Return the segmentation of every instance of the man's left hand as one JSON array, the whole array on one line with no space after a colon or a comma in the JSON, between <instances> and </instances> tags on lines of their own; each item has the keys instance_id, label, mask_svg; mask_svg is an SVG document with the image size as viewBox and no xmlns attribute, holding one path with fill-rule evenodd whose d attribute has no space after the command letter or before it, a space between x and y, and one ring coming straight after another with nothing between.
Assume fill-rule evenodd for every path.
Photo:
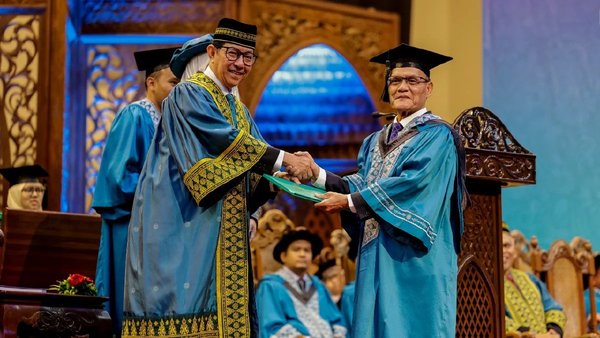
<instances>
[{"instance_id":1,"label":"man's left hand","mask_svg":"<svg viewBox=\"0 0 600 338\"><path fill-rule=\"evenodd\" d=\"M335 213L340 211L344 209L348 209L349 208L347 195L334 192L328 192L324 194L316 194L315 196L319 198L323 198L323 201L319 202L314 205L317 209L324 211L328 213Z\"/></svg>"}]
</instances>

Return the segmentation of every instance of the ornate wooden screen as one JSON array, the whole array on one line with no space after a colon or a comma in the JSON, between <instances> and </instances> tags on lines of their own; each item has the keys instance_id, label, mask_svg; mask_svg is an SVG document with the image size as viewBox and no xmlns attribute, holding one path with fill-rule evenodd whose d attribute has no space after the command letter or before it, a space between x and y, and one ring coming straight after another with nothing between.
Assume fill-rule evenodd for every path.
<instances>
[{"instance_id":1,"label":"ornate wooden screen","mask_svg":"<svg viewBox=\"0 0 600 338\"><path fill-rule=\"evenodd\" d=\"M20 166L38 163L45 167L50 173L48 191L50 208L57 208L60 189L61 150L63 113L62 84L64 80L64 36L60 34L64 31L66 11L66 4L61 1L39 0L24 1L14 0L2 1L0 12L0 109L0 167ZM7 189L0 180L0 206L5 206L4 199ZM59 84L53 88L59 95L53 95L54 91L48 83Z\"/></svg>"},{"instance_id":2,"label":"ornate wooden screen","mask_svg":"<svg viewBox=\"0 0 600 338\"><path fill-rule=\"evenodd\" d=\"M457 330L456 337L504 337L504 310L501 224L502 220L501 205L501 187L535 183L535 156L517 142L497 116L485 108L475 107L465 111L454 121L454 128L462 135L466 152L467 174L467 189L470 195L470 204L465 211L465 226L459 259Z\"/></svg>"}]
</instances>

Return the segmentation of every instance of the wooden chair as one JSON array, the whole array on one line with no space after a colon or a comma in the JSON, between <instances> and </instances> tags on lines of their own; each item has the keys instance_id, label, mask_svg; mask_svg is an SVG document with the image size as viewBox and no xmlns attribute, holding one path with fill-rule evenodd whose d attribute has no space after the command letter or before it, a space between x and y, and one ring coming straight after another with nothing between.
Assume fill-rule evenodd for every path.
<instances>
[{"instance_id":1,"label":"wooden chair","mask_svg":"<svg viewBox=\"0 0 600 338\"><path fill-rule=\"evenodd\" d=\"M255 282L259 281L263 275L276 271L282 266L272 258L273 249L285 232L296 228L294 224L281 210L275 209L271 209L264 213L258 222L257 233L251 243L251 248Z\"/></svg>"},{"instance_id":2,"label":"wooden chair","mask_svg":"<svg viewBox=\"0 0 600 338\"><path fill-rule=\"evenodd\" d=\"M515 261L514 269L515 268L528 273L533 273L531 266L531 254L530 243L521 231L517 230L512 230L510 233L515 241L515 248L519 257Z\"/></svg>"},{"instance_id":3,"label":"wooden chair","mask_svg":"<svg viewBox=\"0 0 600 338\"><path fill-rule=\"evenodd\" d=\"M537 245L537 240L532 240L532 261L532 270L546 282L549 292L558 303L562 305L567 321L563 337L565 338L582 337L599 337L593 333L587 334L587 321L584 308L583 289L583 285L584 271L581 263L576 257L571 247L566 241L562 240L555 241L547 252L541 251Z\"/></svg>"},{"instance_id":4,"label":"wooden chair","mask_svg":"<svg viewBox=\"0 0 600 338\"><path fill-rule=\"evenodd\" d=\"M585 284L587 284L588 288L586 292L589 292L590 302L590 313L597 313L597 305L595 302L595 289L592 283L592 279L596 272L594 260L594 254L592 250L592 246L590 241L580 237L574 237L571 242L570 245L573 250L575 257L580 262L584 276L587 280ZM598 325L596 316L590 316L588 326L591 332L598 333L597 330Z\"/></svg>"}]
</instances>

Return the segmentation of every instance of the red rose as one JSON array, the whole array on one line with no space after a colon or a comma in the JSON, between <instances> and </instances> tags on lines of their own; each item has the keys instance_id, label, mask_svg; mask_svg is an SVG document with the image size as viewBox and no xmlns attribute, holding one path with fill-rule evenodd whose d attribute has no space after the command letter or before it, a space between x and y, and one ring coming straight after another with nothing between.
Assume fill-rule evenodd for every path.
<instances>
[{"instance_id":1,"label":"red rose","mask_svg":"<svg viewBox=\"0 0 600 338\"><path fill-rule=\"evenodd\" d=\"M74 287L78 285L84 281L85 276L83 276L79 274L71 274L70 276L69 274L68 280L69 284Z\"/></svg>"}]
</instances>

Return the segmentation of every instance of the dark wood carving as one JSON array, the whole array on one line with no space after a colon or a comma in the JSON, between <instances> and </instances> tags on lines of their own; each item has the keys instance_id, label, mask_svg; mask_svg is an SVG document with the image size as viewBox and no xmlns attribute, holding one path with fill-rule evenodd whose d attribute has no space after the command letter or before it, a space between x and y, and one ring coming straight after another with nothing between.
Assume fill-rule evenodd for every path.
<instances>
[{"instance_id":1,"label":"dark wood carving","mask_svg":"<svg viewBox=\"0 0 600 338\"><path fill-rule=\"evenodd\" d=\"M482 107L475 107L462 112L454 123L454 127L462 137L466 155L467 187L470 197L468 206L465 212L465 226L461 244L461 252L459 258L457 327L456 337L504 337L504 308L501 230L502 215L501 200L501 187L514 185L535 183L535 156L519 144L496 115Z\"/></svg>"},{"instance_id":2,"label":"dark wood carving","mask_svg":"<svg viewBox=\"0 0 600 338\"><path fill-rule=\"evenodd\" d=\"M482 107L474 107L462 113L460 119L455 124L455 129L464 137L464 146L469 149L467 156L467 173L469 177L475 177L479 179L498 179L510 185L519 184L535 184L535 155L523 147L519 143L509 132L500 119L487 109Z\"/></svg>"},{"instance_id":3,"label":"dark wood carving","mask_svg":"<svg viewBox=\"0 0 600 338\"><path fill-rule=\"evenodd\" d=\"M102 309L102 305L108 298L102 297L60 295L46 292L41 289L20 288L0 286L0 337L10 338L15 337L37 338L80 337L112 337L112 331L111 320L107 312Z\"/></svg>"},{"instance_id":4,"label":"dark wood carving","mask_svg":"<svg viewBox=\"0 0 600 338\"><path fill-rule=\"evenodd\" d=\"M80 214L69 214L53 212L40 212L21 210L5 209L3 224L5 240L0 256L0 284L5 285L40 288L48 288L58 280L63 280L73 273L79 273L94 279L100 235L100 229L101 221L99 216Z\"/></svg>"}]
</instances>

